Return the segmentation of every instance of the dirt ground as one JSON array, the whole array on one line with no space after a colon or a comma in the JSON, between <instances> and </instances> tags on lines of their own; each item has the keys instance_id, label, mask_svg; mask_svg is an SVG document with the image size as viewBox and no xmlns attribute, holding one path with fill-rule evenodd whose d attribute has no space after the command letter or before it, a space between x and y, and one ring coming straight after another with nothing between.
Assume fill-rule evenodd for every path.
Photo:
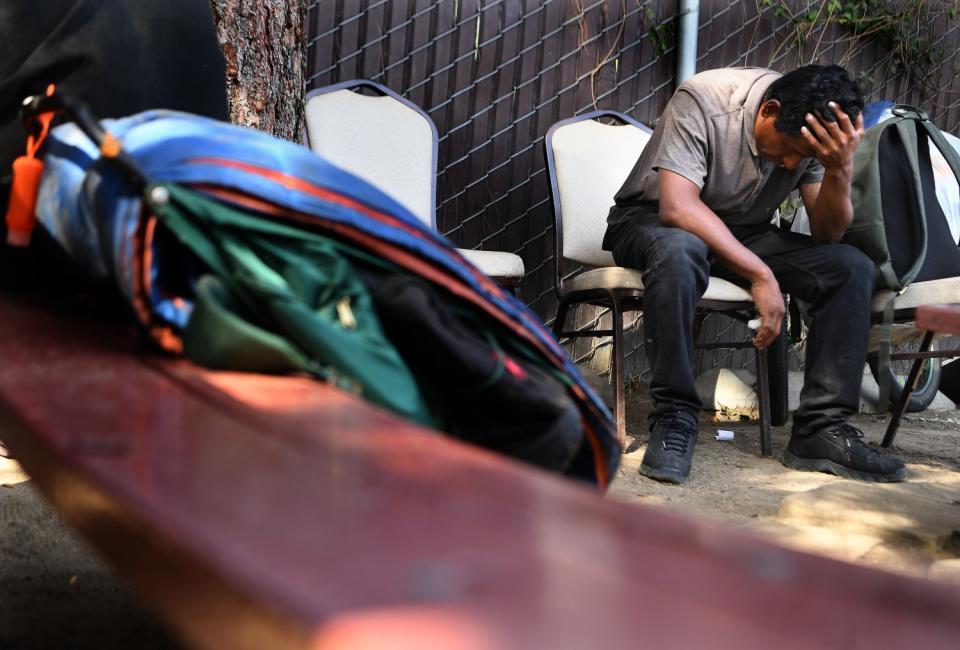
<instances>
[{"instance_id":1,"label":"dirt ground","mask_svg":"<svg viewBox=\"0 0 960 650\"><path fill-rule=\"evenodd\" d=\"M789 438L789 426L773 428L773 457L760 457L759 428L756 422L716 422L708 412L703 415L690 481L682 487L660 483L638 474L648 435L645 422L651 404L647 395L628 395L627 413L629 445L609 495L616 500L664 507L674 512L749 529L795 548L914 575L957 579L956 567L960 559L960 514L960 410L930 411L905 416L890 452L907 462L909 477L906 483L881 485L851 481L820 473L800 472L785 468L778 459ZM864 432L864 441L879 446L889 418L861 413L851 421ZM734 430L734 441L715 440L717 429ZM952 568L950 572L930 569L939 562L938 569ZM909 510L912 518L902 516Z\"/></svg>"},{"instance_id":2,"label":"dirt ground","mask_svg":"<svg viewBox=\"0 0 960 650\"><path fill-rule=\"evenodd\" d=\"M172 634L148 611L144 609L111 569L63 523L12 461L0 458L0 648L14 650L99 650L103 649L172 650L180 647Z\"/></svg>"},{"instance_id":3,"label":"dirt ground","mask_svg":"<svg viewBox=\"0 0 960 650\"><path fill-rule=\"evenodd\" d=\"M788 427L774 428L774 458L759 457L759 432L756 422L718 423L703 415L692 477L686 486L665 485L638 475L647 436L645 423L650 404L645 394L628 395L628 433L638 436L626 453L609 498L667 508L674 512L748 529L795 548L899 572L960 581L960 413L955 410L908 415L892 451L908 462L909 481L898 485L863 484L814 473L795 472L782 466L776 458L787 442ZM67 648L73 649L130 648L155 650L180 648L175 636L134 598L120 579L52 511L13 461L0 458L0 591L0 649ZM864 431L867 442L879 443L887 418L860 414L853 422ZM718 427L735 431L735 440L723 443L713 438Z\"/></svg>"}]
</instances>

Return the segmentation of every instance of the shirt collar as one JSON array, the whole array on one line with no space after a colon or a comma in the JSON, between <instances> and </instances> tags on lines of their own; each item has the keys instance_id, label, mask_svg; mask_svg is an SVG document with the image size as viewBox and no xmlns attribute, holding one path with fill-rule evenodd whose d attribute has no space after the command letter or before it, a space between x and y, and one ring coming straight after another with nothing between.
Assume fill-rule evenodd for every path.
<instances>
[{"instance_id":1,"label":"shirt collar","mask_svg":"<svg viewBox=\"0 0 960 650\"><path fill-rule=\"evenodd\" d=\"M782 75L772 71L758 78L748 92L743 109L744 130L749 148L753 157L758 157L758 153L755 140L755 125L757 116L762 100L764 94L772 83Z\"/></svg>"}]
</instances>

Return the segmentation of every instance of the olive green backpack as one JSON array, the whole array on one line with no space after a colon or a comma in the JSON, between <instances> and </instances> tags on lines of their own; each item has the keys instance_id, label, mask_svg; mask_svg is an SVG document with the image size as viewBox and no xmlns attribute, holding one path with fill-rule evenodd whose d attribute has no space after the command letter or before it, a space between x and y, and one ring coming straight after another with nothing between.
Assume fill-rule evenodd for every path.
<instances>
[{"instance_id":1,"label":"olive green backpack","mask_svg":"<svg viewBox=\"0 0 960 650\"><path fill-rule=\"evenodd\" d=\"M960 156L924 112L910 106L899 105L892 108L893 116L866 131L855 156L851 193L854 217L842 241L863 250L877 265L877 290L890 289L882 310L879 354L880 382L880 405L889 403L890 341L894 312L894 301L912 282L933 280L960 276L960 249L951 234L947 220L937 199L929 147L931 141L945 158L955 176L960 180Z\"/></svg>"}]
</instances>

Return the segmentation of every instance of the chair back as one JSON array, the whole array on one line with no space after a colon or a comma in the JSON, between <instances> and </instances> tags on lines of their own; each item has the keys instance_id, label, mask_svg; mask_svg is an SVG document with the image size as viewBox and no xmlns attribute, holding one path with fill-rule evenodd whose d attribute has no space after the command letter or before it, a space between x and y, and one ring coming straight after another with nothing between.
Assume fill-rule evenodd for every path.
<instances>
[{"instance_id":1,"label":"chair back","mask_svg":"<svg viewBox=\"0 0 960 650\"><path fill-rule=\"evenodd\" d=\"M626 179L651 135L651 130L625 114L614 111L595 111L553 124L547 134L545 144L555 218L555 235L557 259L557 286L560 287L559 260L566 259L597 267L615 266L611 253L601 248L608 212L614 201L614 196ZM610 125L599 122L603 118L614 118L621 125Z\"/></svg>"},{"instance_id":2,"label":"chair back","mask_svg":"<svg viewBox=\"0 0 960 650\"><path fill-rule=\"evenodd\" d=\"M333 164L373 184L408 209L420 220L432 228L436 228L435 196L438 140L436 127L427 113L395 92L380 84L367 80L357 79L314 90L307 94L305 109L307 140L310 148ZM373 91L375 95L361 94L361 89Z\"/></svg>"}]
</instances>

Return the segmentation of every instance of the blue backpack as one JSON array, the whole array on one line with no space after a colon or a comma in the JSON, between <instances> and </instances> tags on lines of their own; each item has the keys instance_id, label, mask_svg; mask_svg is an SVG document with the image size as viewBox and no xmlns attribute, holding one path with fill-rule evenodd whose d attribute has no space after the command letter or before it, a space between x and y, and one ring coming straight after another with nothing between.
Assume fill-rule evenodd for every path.
<instances>
[{"instance_id":1,"label":"blue backpack","mask_svg":"<svg viewBox=\"0 0 960 650\"><path fill-rule=\"evenodd\" d=\"M371 282L371 277L401 275L416 284L424 295L439 296L459 322L490 346L489 382L501 384L499 395L517 392L502 383L547 375L575 406L578 440L563 467L550 467L606 487L620 461L611 415L536 315L467 262L445 238L426 228L403 207L375 187L328 163L306 148L248 129L185 113L150 111L101 124L73 115L76 122L53 129L45 151L45 174L38 195L37 220L81 268L93 278L114 283L153 342L181 353L202 299L216 312L226 292L253 316L234 326L251 325L282 337L288 369L347 376L345 381L333 383L355 390L386 408L394 390L379 390L370 384L378 380L375 372L359 381L310 345L328 343L323 334L305 343L276 329L284 319L313 319L318 314L343 330L351 330L352 307L376 300L377 292L366 292L356 281ZM295 241L323 259L336 258L327 278L334 278L354 302L327 295L316 309L267 310L263 304L274 304L277 286L298 289L299 280L274 283L272 260L284 258L288 247L276 243ZM35 98L35 112L61 106L62 98ZM335 281L314 279L311 295L325 292ZM397 413L429 425L429 418L393 408ZM377 337L391 327L378 325ZM398 365L394 379L404 379Z\"/></svg>"}]
</instances>

